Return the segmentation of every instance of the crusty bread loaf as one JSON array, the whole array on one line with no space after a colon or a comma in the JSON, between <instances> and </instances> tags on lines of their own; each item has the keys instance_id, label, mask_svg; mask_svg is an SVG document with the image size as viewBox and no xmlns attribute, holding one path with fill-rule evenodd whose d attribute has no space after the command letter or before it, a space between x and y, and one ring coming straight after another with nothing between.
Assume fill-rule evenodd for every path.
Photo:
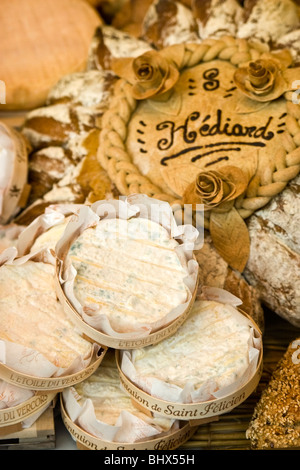
<instances>
[{"instance_id":1,"label":"crusty bread loaf","mask_svg":"<svg viewBox=\"0 0 300 470\"><path fill-rule=\"evenodd\" d=\"M153 48L147 41L138 38L125 32L108 25L103 25L96 29L90 48L87 66L87 70L111 70L112 60L124 57L136 57Z\"/></svg>"},{"instance_id":2,"label":"crusty bread loaf","mask_svg":"<svg viewBox=\"0 0 300 470\"><path fill-rule=\"evenodd\" d=\"M300 203L300 176L288 183L288 186L265 207L250 217L248 225L251 241L249 259L244 274L248 282L256 289L264 303L272 310L297 327L300 326L300 215L299 207Z\"/></svg>"},{"instance_id":3,"label":"crusty bread loaf","mask_svg":"<svg viewBox=\"0 0 300 470\"><path fill-rule=\"evenodd\" d=\"M30 165L30 181L33 188L33 196L30 204L13 220L20 225L27 225L44 212L47 207L52 204L71 203L81 204L85 202L90 203L110 197L118 197L118 193L115 187L109 179L106 172L99 163L96 156L98 145L99 133L99 129L95 128L82 137L78 142L81 158L80 162L75 162L67 158L64 161L68 164L63 168L64 173L63 177L56 182L49 174L45 175L44 170L40 167L37 169ZM47 164L55 164L55 160L48 159ZM53 183L52 189L47 190L47 184ZM45 149L45 153L53 151L53 147ZM44 153L43 149L38 153ZM33 161L36 156L32 156ZM34 195L38 198L34 200Z\"/></svg>"},{"instance_id":4,"label":"crusty bread loaf","mask_svg":"<svg viewBox=\"0 0 300 470\"><path fill-rule=\"evenodd\" d=\"M84 70L86 65L90 43L96 27L103 22L95 9L82 0L1 0L1 9L0 49L1 63L1 79L6 83L6 104L0 105L0 109L31 109L44 103L50 89L60 78L66 74Z\"/></svg>"},{"instance_id":5,"label":"crusty bread loaf","mask_svg":"<svg viewBox=\"0 0 300 470\"><path fill-rule=\"evenodd\" d=\"M112 72L100 70L93 70L80 73L76 73L67 75L57 82L53 88L49 92L45 106L38 108L27 113L25 121L22 127L22 132L27 138L31 144L33 151L50 146L67 146L69 150L77 149L76 139L87 134L92 129L99 126L99 120L108 105L112 87L115 80L115 76ZM72 147L70 142L74 142Z\"/></svg>"},{"instance_id":6,"label":"crusty bread loaf","mask_svg":"<svg viewBox=\"0 0 300 470\"><path fill-rule=\"evenodd\" d=\"M246 433L247 438L250 439L252 447L256 449L282 449L286 448L291 449L300 447L300 406L299 402L300 390L300 362L299 358L300 338L290 343L289 347L273 373L270 381L266 388L262 393L261 397L255 408L253 416Z\"/></svg>"},{"instance_id":7,"label":"crusty bread loaf","mask_svg":"<svg viewBox=\"0 0 300 470\"><path fill-rule=\"evenodd\" d=\"M159 0L151 4L142 22L142 38L158 49L175 44L192 42L191 43L199 42L200 40L197 33L197 24L190 8L188 8L178 1L163 0Z\"/></svg>"},{"instance_id":8,"label":"crusty bread loaf","mask_svg":"<svg viewBox=\"0 0 300 470\"><path fill-rule=\"evenodd\" d=\"M246 0L242 2L239 0L194 0L192 4L192 9L198 25L198 33L201 39L212 37L219 37L225 34L261 42L269 47L274 48L279 39L292 31L299 29L300 21L299 8L294 0L279 0L275 2L272 0Z\"/></svg>"},{"instance_id":9,"label":"crusty bread loaf","mask_svg":"<svg viewBox=\"0 0 300 470\"><path fill-rule=\"evenodd\" d=\"M120 7L117 8L112 16L111 24L119 30L125 31L136 37L141 37L143 30L143 22L150 6L156 7L157 4L164 4L163 8L165 17L161 20L167 27L166 22L168 16L168 24L171 26L174 19L174 9L177 10L179 4L190 10L192 9L193 0L149 0L119 0L115 3ZM107 0L108 4L112 3L112 0ZM105 10L105 6L103 6L103 12ZM184 12L180 8L181 13ZM104 5L106 0L103 0ZM99 11L102 11L101 7Z\"/></svg>"},{"instance_id":10,"label":"crusty bread loaf","mask_svg":"<svg viewBox=\"0 0 300 470\"><path fill-rule=\"evenodd\" d=\"M29 166L28 181L31 186L31 191L27 207L16 219L17 223L25 225L44 212L45 208L52 203L61 203L65 202L82 203L87 199L91 202L98 198L103 199L108 194L114 194L114 187L101 167L96 157L98 145L98 137L101 126L101 117L109 102L115 78L113 72L100 70L92 70L81 73L76 73L65 76L51 89L47 99L47 105L31 111L27 114L21 133L28 139L32 148L29 158Z\"/></svg>"},{"instance_id":11,"label":"crusty bread loaf","mask_svg":"<svg viewBox=\"0 0 300 470\"><path fill-rule=\"evenodd\" d=\"M83 123L80 123L76 115L72 112L72 108L66 103L62 103L35 109L28 114L23 129L23 133L31 143L33 148L37 149L38 148L50 145L63 145L67 143L70 136L71 135L79 131L79 127L82 127Z\"/></svg>"},{"instance_id":12,"label":"crusty bread loaf","mask_svg":"<svg viewBox=\"0 0 300 470\"><path fill-rule=\"evenodd\" d=\"M52 189L52 187L62 179L67 170L67 166L72 165L72 160L68 154L69 152L62 147L58 146L49 146L32 153L30 157L29 172L29 179L31 183L31 192L28 201L29 205L38 199L43 197L46 193Z\"/></svg>"},{"instance_id":13,"label":"crusty bread loaf","mask_svg":"<svg viewBox=\"0 0 300 470\"><path fill-rule=\"evenodd\" d=\"M300 58L300 29L296 29L280 37L278 41L275 45L275 48L279 50L288 48L293 58L294 62L297 67L299 66Z\"/></svg>"},{"instance_id":14,"label":"crusty bread loaf","mask_svg":"<svg viewBox=\"0 0 300 470\"><path fill-rule=\"evenodd\" d=\"M300 25L300 21L299 8L294 0L277 0L275 3L274 0L247 0L244 2L243 15L238 27L238 36L242 38L250 38L261 41L272 46L280 38L292 30L299 29Z\"/></svg>"},{"instance_id":15,"label":"crusty bread loaf","mask_svg":"<svg viewBox=\"0 0 300 470\"><path fill-rule=\"evenodd\" d=\"M242 17L243 10L238 0L193 0L193 11L198 27L198 33L201 39L204 39L210 37L219 37L225 34L236 36L237 30L237 26Z\"/></svg>"}]
</instances>

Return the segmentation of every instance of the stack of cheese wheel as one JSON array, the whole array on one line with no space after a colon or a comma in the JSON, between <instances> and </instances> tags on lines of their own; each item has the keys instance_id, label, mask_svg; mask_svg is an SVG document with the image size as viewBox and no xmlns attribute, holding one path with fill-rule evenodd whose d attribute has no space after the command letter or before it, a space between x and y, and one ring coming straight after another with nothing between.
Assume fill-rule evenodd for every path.
<instances>
[{"instance_id":1,"label":"stack of cheese wheel","mask_svg":"<svg viewBox=\"0 0 300 470\"><path fill-rule=\"evenodd\" d=\"M200 421L231 410L249 395L259 380L261 356L259 330L253 322L237 310L238 299L219 289L205 290L197 282L199 273L193 255L197 232L190 227L178 227L170 216L170 205L162 204L162 219L144 210L159 202L148 198L133 197L125 201L99 201L91 206L79 205L52 206L21 232L15 246L3 251L0 271L4 285L1 307L10 314L3 317L1 338L10 352L9 344L16 344L44 354L47 365L51 364L47 378L38 376L36 363L25 371L18 369L18 358L9 354L1 368L3 380L14 375L25 390L34 384L34 390L54 391L66 383L61 395L61 411L66 428L75 438L79 448L100 449L105 447L111 449L159 449L163 444L175 449L190 438ZM72 374L73 364L95 352L103 354L88 366ZM206 292L206 300L196 300L196 293ZM22 329L14 327L22 315ZM112 345L100 342L99 338L113 341ZM8 308L13 301L14 309ZM115 404L111 409L112 396ZM55 298L58 290L60 299Z\"/></svg>"},{"instance_id":2,"label":"stack of cheese wheel","mask_svg":"<svg viewBox=\"0 0 300 470\"><path fill-rule=\"evenodd\" d=\"M98 232L92 228L91 215L98 221L98 215L87 206L77 205L64 205L50 207L21 232L17 239L15 248L23 264L8 265L8 261L15 262L14 251L10 248L2 253L3 258L11 254L13 260L7 260L3 268L17 269L25 278L25 273L38 268L47 271L52 275L56 265L56 252L69 254L81 278L78 256L73 252L80 247L79 241L83 239L81 254L85 255L84 262L92 267L96 264L97 258L91 263L86 261L86 255L91 248L89 244L90 240L101 242L101 237L111 247L115 242L115 252L125 259L118 265L112 256L112 263L107 263L102 273L103 283L109 293L114 287L109 281L115 271L115 287L119 278L120 289L125 278L129 287L130 281L136 279L137 291L132 288L129 292L132 297L137 293L137 302L126 303L129 329L135 328L136 310L143 312L147 321L147 314L142 294L143 281L147 288L152 287L148 294L154 301L159 292L158 287L169 297L155 303L157 315L166 316L172 308L180 307L168 325L171 333L185 318L193 304L197 283L197 264L193 258L191 247L182 245L179 251L179 242L167 235L167 230L161 225L146 218L137 218L136 213L136 204L128 204L111 201L119 206L121 215L126 206L129 210L127 239L124 229L128 219L116 218L100 221ZM120 389L119 374L115 360L113 349L108 356L106 345L99 345L105 352L105 362L99 363L93 374L81 373L81 380L74 384L68 377L64 382L70 385L63 390L61 403L64 421L69 431L78 437L78 445L96 449L107 447L114 449L119 448L121 444L128 448L154 448L161 445L164 438L173 449L187 440L196 428L188 423L157 416L153 418L146 410L137 410L126 393ZM88 229L82 233L90 235L87 239L78 237L64 252L64 240L78 222L88 222ZM54 301L53 277L46 280L43 286L48 293L46 312L51 310L51 301L60 309L67 306L66 297L60 302ZM73 343L71 338L63 344L68 322L72 323L75 312L67 310L68 315L63 317L66 324L63 329L64 335L61 339L61 351ZM142 341L148 342L151 335L149 327L146 333L142 329L142 337L135 343L134 333L129 331L128 341L138 345ZM78 333L77 341L83 341L82 333L83 325L87 325L87 333L93 332L91 326L81 319L81 323L77 322L74 335ZM54 330L53 326L49 323L46 331L42 331L37 341L42 343L42 348L48 340L49 332ZM173 299L164 284L163 274L172 274L176 282L176 286L172 288L170 279L169 286ZM110 410L108 415L103 414L103 406L107 409L108 396L114 400L115 411ZM91 271L85 280L86 284L102 279ZM118 292L117 302L121 302L123 293L125 301L129 297L124 290ZM115 229L122 226L121 236L114 237L111 228ZM98 213L109 206L107 200L98 205ZM93 252L101 255L102 249L92 246ZM165 337L170 332L161 327L160 334ZM133 263L127 265L127 278L125 261L131 256ZM106 430L100 439L95 429ZM155 264L159 259L159 254L163 255L164 263ZM192 231L192 235L185 234L186 239L193 238L197 233ZM119 325L111 315L110 319L115 328ZM88 334L84 334L84 344L88 344ZM155 269L156 277L151 276L150 268ZM29 275L30 282L35 283L34 275ZM56 329L59 330L59 322L56 318ZM125 332L125 340L121 337L123 345L127 342ZM28 301L32 301L32 295L28 295ZM52 344L48 353L54 351ZM106 311L113 314L113 308ZM79 394L83 395L77 404ZM179 231L178 240L183 235ZM36 331L35 327L31 326L31 331ZM40 304L36 310L39 315ZM138 273L143 279L139 281ZM50 322L52 317L48 312ZM41 295L37 292L37 299Z\"/></svg>"},{"instance_id":3,"label":"stack of cheese wheel","mask_svg":"<svg viewBox=\"0 0 300 470\"><path fill-rule=\"evenodd\" d=\"M102 361L106 350L86 339L76 330L56 298L54 278L55 269L51 257L46 257L46 251L35 245L31 254L22 256L34 242L34 226L29 229L29 235L25 232L25 239L22 238L24 228L11 224L3 227L4 238L0 252L0 421L0 434L5 436L32 426L48 406L54 405L57 394L63 388L76 383L94 372Z\"/></svg>"},{"instance_id":4,"label":"stack of cheese wheel","mask_svg":"<svg viewBox=\"0 0 300 470\"><path fill-rule=\"evenodd\" d=\"M50 249L51 232L56 240L57 272L58 287L61 302L70 316L76 318L76 325L89 335L106 340L111 335L115 342L105 345L110 348L109 354L93 374L73 387L64 390L61 396L62 417L67 428L76 440L79 448L96 449L138 448L147 449L159 448L163 440L176 443L176 448L189 438L203 418L211 418L231 410L249 396L259 382L261 359L261 338L259 329L253 321L237 309L238 299L225 291L218 289L206 290L206 300L196 300L195 295L189 304L188 314L175 329L169 328L154 341L150 341L151 332L134 338L133 333L140 335L140 325L147 325L147 314L153 319L159 305L164 306L172 293L174 302L178 304L186 290L182 288L182 268L175 269L173 247L179 245L166 236L166 232L151 219L137 217L132 204L126 205L111 201L115 208L117 203L119 217L102 218L101 214L109 214L109 201L103 201L89 207L80 205L77 213L63 223L64 230L57 225L35 241ZM172 272L172 283L156 274L161 271ZM149 309L145 308L144 295L148 295ZM153 255L160 250L164 255L157 258ZM156 286L160 283L160 297ZM132 431L139 429L138 436ZM111 354L115 349L116 357Z\"/></svg>"}]
</instances>

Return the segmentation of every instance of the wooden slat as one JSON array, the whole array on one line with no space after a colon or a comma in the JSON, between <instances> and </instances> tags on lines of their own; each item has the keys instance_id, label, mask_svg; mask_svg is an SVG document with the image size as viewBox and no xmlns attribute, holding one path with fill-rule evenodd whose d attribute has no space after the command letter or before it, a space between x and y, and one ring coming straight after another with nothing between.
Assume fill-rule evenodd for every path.
<instances>
[{"instance_id":1,"label":"wooden slat","mask_svg":"<svg viewBox=\"0 0 300 470\"><path fill-rule=\"evenodd\" d=\"M5 435L0 437L0 450L28 450L51 449L55 448L55 437L54 414L53 406L49 406L46 410L30 428L21 430L21 431Z\"/></svg>"}]
</instances>

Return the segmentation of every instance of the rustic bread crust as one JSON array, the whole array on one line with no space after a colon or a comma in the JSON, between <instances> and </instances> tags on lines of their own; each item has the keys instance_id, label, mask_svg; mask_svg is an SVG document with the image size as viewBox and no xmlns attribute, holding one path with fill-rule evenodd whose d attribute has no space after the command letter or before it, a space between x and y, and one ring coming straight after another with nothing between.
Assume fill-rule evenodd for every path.
<instances>
[{"instance_id":1,"label":"rustic bread crust","mask_svg":"<svg viewBox=\"0 0 300 470\"><path fill-rule=\"evenodd\" d=\"M248 225L251 242L250 256L244 274L248 282L256 289L265 305L296 327L300 327L300 253L299 232L300 216L299 212L300 190L300 176L289 183L286 189L272 200L267 207L259 211L250 218Z\"/></svg>"}]
</instances>

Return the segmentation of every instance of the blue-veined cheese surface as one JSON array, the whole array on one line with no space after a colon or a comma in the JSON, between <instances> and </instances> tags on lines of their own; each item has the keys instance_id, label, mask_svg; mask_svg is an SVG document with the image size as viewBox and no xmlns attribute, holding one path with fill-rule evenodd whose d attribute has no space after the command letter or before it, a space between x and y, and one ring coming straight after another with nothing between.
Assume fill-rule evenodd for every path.
<instances>
[{"instance_id":1,"label":"blue-veined cheese surface","mask_svg":"<svg viewBox=\"0 0 300 470\"><path fill-rule=\"evenodd\" d=\"M80 354L86 359L92 353L92 345L76 332L72 323L70 322L56 296L54 281L54 269L52 265L40 262L28 261L21 265L3 265L0 269L0 339L12 342L38 351L57 367L68 368Z\"/></svg>"},{"instance_id":2,"label":"blue-veined cheese surface","mask_svg":"<svg viewBox=\"0 0 300 470\"><path fill-rule=\"evenodd\" d=\"M181 260L175 250L178 244L161 225L144 218L133 218L128 220L118 219L104 219L94 228L88 228L78 237L69 250L69 259L77 272L74 284L74 293L81 305L94 307L109 318L112 327L119 332L130 331L137 326L152 323L161 319L174 308L188 300L188 289L183 279L188 275L187 268Z\"/></svg>"},{"instance_id":3,"label":"blue-veined cheese surface","mask_svg":"<svg viewBox=\"0 0 300 470\"><path fill-rule=\"evenodd\" d=\"M231 306L212 301L196 301L188 318L176 333L155 345L132 351L132 360L138 377L146 381L150 377L184 388L188 382L192 384L196 390L208 383L213 383L216 390L231 384L243 374L249 365L249 342L251 338L251 329L248 319Z\"/></svg>"}]
</instances>

